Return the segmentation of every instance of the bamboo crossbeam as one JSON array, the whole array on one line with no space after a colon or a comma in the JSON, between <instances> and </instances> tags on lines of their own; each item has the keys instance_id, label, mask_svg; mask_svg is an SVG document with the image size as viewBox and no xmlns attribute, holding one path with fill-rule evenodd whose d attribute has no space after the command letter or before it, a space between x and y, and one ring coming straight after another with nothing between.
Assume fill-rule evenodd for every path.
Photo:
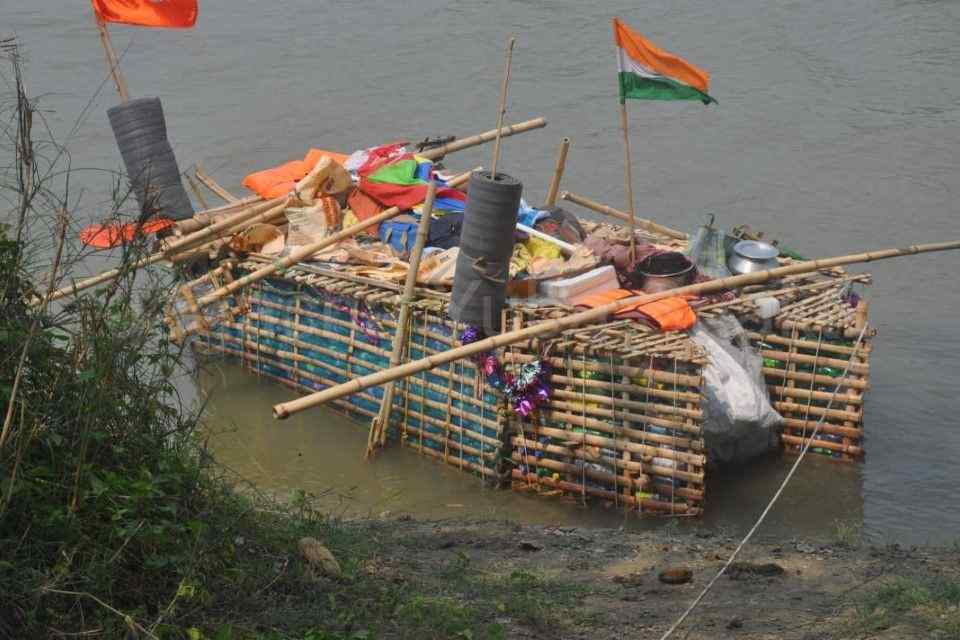
<instances>
[{"instance_id":1,"label":"bamboo crossbeam","mask_svg":"<svg viewBox=\"0 0 960 640\"><path fill-rule=\"evenodd\" d=\"M448 154L490 142L495 140L499 132L502 137L507 137L545 127L547 123L546 119L540 117L518 123L491 130L454 141L436 148L418 152L419 156L432 160L441 158Z\"/></svg>"},{"instance_id":2,"label":"bamboo crossbeam","mask_svg":"<svg viewBox=\"0 0 960 640\"><path fill-rule=\"evenodd\" d=\"M844 387L854 389L864 390L869 388L869 384L867 380L863 379L844 377L835 378L827 375L818 374L814 374L798 371L790 371L786 369L763 367L762 370L763 374L769 378L775 378L781 380L787 380L831 386Z\"/></svg>"},{"instance_id":3,"label":"bamboo crossbeam","mask_svg":"<svg viewBox=\"0 0 960 640\"><path fill-rule=\"evenodd\" d=\"M259 223L269 222L283 216L285 208L292 203L288 196L256 204L247 210L220 221L211 224L188 235L182 237L170 243L164 248L163 253L168 258L180 252L207 242L226 232L238 231L240 226L249 226Z\"/></svg>"},{"instance_id":4,"label":"bamboo crossbeam","mask_svg":"<svg viewBox=\"0 0 960 640\"><path fill-rule=\"evenodd\" d=\"M214 222L217 216L229 216L238 213L251 206L264 201L260 196L254 195L218 207L210 208L196 213L193 217L178 221L172 227L175 234L182 236L192 233ZM275 198L278 203L282 198Z\"/></svg>"},{"instance_id":5,"label":"bamboo crossbeam","mask_svg":"<svg viewBox=\"0 0 960 640\"><path fill-rule=\"evenodd\" d=\"M671 401L699 404L701 399L698 394L684 391L671 390L639 385L607 382L607 381L565 376L554 372L551 376L551 383L557 385L567 385L574 394L579 397L581 388L592 388L617 391L665 399ZM673 406L656 403L641 403L649 405L651 410L663 413L672 413ZM698 410L685 411L682 407L676 407L676 414L697 418L702 418L702 411Z\"/></svg>"},{"instance_id":6,"label":"bamboo crossbeam","mask_svg":"<svg viewBox=\"0 0 960 640\"><path fill-rule=\"evenodd\" d=\"M871 348L869 343L861 345L858 349L842 345L836 345L825 341L820 343L815 341L799 339L794 339L773 333L762 334L757 332L747 331L746 334L751 340L773 344L777 344L789 347L794 346L805 349L825 351L845 355L851 355L856 352L859 353L869 352Z\"/></svg>"},{"instance_id":7,"label":"bamboo crossbeam","mask_svg":"<svg viewBox=\"0 0 960 640\"><path fill-rule=\"evenodd\" d=\"M841 444L818 439L803 438L782 433L781 438L787 444L803 447L809 442L811 447L817 447L845 453L854 456L862 455L863 451L861 447L857 446Z\"/></svg>"},{"instance_id":8,"label":"bamboo crossbeam","mask_svg":"<svg viewBox=\"0 0 960 640\"><path fill-rule=\"evenodd\" d=\"M559 195L560 199L566 200L583 207L627 223L631 221L630 214L580 195L564 191ZM688 234L665 226L647 219L637 218L635 222L637 227L652 233L680 240L688 239Z\"/></svg>"},{"instance_id":9,"label":"bamboo crossbeam","mask_svg":"<svg viewBox=\"0 0 960 640\"><path fill-rule=\"evenodd\" d=\"M610 422L572 413L567 408L567 411L549 409L553 403L548 403L547 408L541 410L541 414L545 419L595 430L614 436L621 436L628 437L635 441L648 442L653 446L662 445L697 451L701 451L705 448L703 440L694 440L645 432L622 426L613 426ZM571 432L568 439L575 440L578 433Z\"/></svg>"},{"instance_id":10,"label":"bamboo crossbeam","mask_svg":"<svg viewBox=\"0 0 960 640\"><path fill-rule=\"evenodd\" d=\"M851 438L858 439L863 438L864 432L862 428L849 426L842 426L826 422L820 422L819 432ZM812 433L818 421L813 419L803 419L788 417L784 417L782 426L792 429L808 433Z\"/></svg>"},{"instance_id":11,"label":"bamboo crossbeam","mask_svg":"<svg viewBox=\"0 0 960 640\"><path fill-rule=\"evenodd\" d=\"M638 471L646 474L674 478L702 485L705 477L703 472L696 473L687 471L683 471L646 462L608 458L601 457L600 460L633 471ZM575 448L538 442L532 436L513 436L510 443L518 449L529 449L542 451L553 454L593 461L594 457L589 456L579 447Z\"/></svg>"},{"instance_id":12,"label":"bamboo crossbeam","mask_svg":"<svg viewBox=\"0 0 960 640\"><path fill-rule=\"evenodd\" d=\"M549 477L539 477L535 474L525 474L515 468L510 474L514 479L524 481L532 485L540 484L556 488L575 495L583 493L606 499L610 501L620 501L632 507L638 506L645 511L654 511L681 516L696 516L701 510L684 502L672 503L647 498L643 498L638 502L635 496L618 494L617 492L577 484L562 480L554 480Z\"/></svg>"},{"instance_id":13,"label":"bamboo crossbeam","mask_svg":"<svg viewBox=\"0 0 960 640\"><path fill-rule=\"evenodd\" d=\"M575 370L609 373L632 378L641 376L665 384L695 388L702 384L702 377L684 374L680 373L676 374L655 369L626 365L608 365L593 361L585 362L573 362L571 367ZM524 353L508 353L503 354L502 361L508 363L526 363L538 360L537 356ZM565 368L568 364L565 359L558 357L548 357L543 359L553 367L557 369ZM534 327L539 325L530 325Z\"/></svg>"},{"instance_id":14,"label":"bamboo crossbeam","mask_svg":"<svg viewBox=\"0 0 960 640\"><path fill-rule=\"evenodd\" d=\"M531 462L530 466L536 466L569 474L585 475L590 478L616 484L618 486L625 486L634 491L642 491L650 480L645 474L632 478L614 474L607 471L602 471L588 467L581 468L576 465L554 460L549 458L538 458L535 462ZM523 456L515 450L511 455L511 459L517 463L524 463Z\"/></svg>"},{"instance_id":15,"label":"bamboo crossbeam","mask_svg":"<svg viewBox=\"0 0 960 640\"><path fill-rule=\"evenodd\" d=\"M760 353L762 357L783 362L795 362L805 364L809 364L824 367L847 368L848 372L859 375L869 375L869 365L828 357L811 355L796 353L787 353L780 351L761 349Z\"/></svg>"},{"instance_id":16,"label":"bamboo crossbeam","mask_svg":"<svg viewBox=\"0 0 960 640\"><path fill-rule=\"evenodd\" d=\"M692 465L696 467L703 467L706 463L705 455L683 452L625 439L619 439L606 436L597 435L546 426L538 427L539 433L559 440L609 448L621 451L626 451L650 458L658 457Z\"/></svg>"},{"instance_id":17,"label":"bamboo crossbeam","mask_svg":"<svg viewBox=\"0 0 960 640\"><path fill-rule=\"evenodd\" d=\"M783 276L814 271L830 267L926 253L960 249L960 240L890 249L797 263L769 270L718 279L656 293L627 298L589 310L542 322L495 336L408 363L394 369L389 369L355 379L333 388L292 401L278 404L273 407L274 417L281 419L299 411L360 390L411 375L457 360L543 335L558 334L569 328L603 320L629 305L647 303L673 296L710 293L769 281ZM865 381L854 381L865 385Z\"/></svg>"},{"instance_id":18,"label":"bamboo crossbeam","mask_svg":"<svg viewBox=\"0 0 960 640\"><path fill-rule=\"evenodd\" d=\"M792 387L773 385L768 385L769 393L771 397L787 396L828 402L835 398L835 402L851 405L861 405L863 401L862 397L846 394L839 394L834 398L835 394L831 392L821 391L812 391L797 387Z\"/></svg>"}]
</instances>

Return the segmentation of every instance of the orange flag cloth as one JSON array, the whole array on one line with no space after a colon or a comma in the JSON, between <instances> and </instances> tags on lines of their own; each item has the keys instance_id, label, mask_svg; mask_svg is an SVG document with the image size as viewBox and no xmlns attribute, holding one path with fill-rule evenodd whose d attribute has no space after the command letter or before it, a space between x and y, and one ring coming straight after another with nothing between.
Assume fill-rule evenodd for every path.
<instances>
[{"instance_id":1,"label":"orange flag cloth","mask_svg":"<svg viewBox=\"0 0 960 640\"><path fill-rule=\"evenodd\" d=\"M197 0L91 0L95 12L100 20L107 22L120 23L140 26L178 28L189 28L195 24L198 12Z\"/></svg>"}]
</instances>

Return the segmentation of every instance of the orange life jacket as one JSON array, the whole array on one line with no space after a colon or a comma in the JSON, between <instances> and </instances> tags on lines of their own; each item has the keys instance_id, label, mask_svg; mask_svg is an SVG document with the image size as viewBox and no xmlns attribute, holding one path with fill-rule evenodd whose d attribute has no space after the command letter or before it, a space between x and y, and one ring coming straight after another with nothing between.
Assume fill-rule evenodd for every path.
<instances>
[{"instance_id":1,"label":"orange life jacket","mask_svg":"<svg viewBox=\"0 0 960 640\"><path fill-rule=\"evenodd\" d=\"M307 175L316 165L322 157L326 156L342 165L346 160L348 156L334 152L311 148L303 160L292 160L276 167L255 172L245 177L241 184L266 199L284 196L294 189L297 182Z\"/></svg>"},{"instance_id":2,"label":"orange life jacket","mask_svg":"<svg viewBox=\"0 0 960 640\"><path fill-rule=\"evenodd\" d=\"M696 322L696 316L684 296L674 296L646 303L638 302L632 303L618 310L615 315L619 316L631 313L639 313L648 318L664 332L686 330L692 327ZM603 306L629 297L636 296L635 292L623 289L614 289L598 293L585 295L576 300L576 305L592 308Z\"/></svg>"}]
</instances>

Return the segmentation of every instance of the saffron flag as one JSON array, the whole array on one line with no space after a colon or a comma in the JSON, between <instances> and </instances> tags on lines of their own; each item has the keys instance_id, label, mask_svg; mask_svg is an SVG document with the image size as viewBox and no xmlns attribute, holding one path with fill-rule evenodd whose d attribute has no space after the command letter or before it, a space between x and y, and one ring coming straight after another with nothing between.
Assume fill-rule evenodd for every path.
<instances>
[{"instance_id":1,"label":"saffron flag","mask_svg":"<svg viewBox=\"0 0 960 640\"><path fill-rule=\"evenodd\" d=\"M700 100L705 104L716 103L715 99L707 94L710 78L708 73L679 57L659 48L618 19L613 18L613 29L617 52L619 84L619 96L622 104L626 99L667 100Z\"/></svg>"},{"instance_id":2,"label":"saffron flag","mask_svg":"<svg viewBox=\"0 0 960 640\"><path fill-rule=\"evenodd\" d=\"M198 12L197 0L91 0L96 15L101 21L151 27L188 28L195 24Z\"/></svg>"}]
</instances>

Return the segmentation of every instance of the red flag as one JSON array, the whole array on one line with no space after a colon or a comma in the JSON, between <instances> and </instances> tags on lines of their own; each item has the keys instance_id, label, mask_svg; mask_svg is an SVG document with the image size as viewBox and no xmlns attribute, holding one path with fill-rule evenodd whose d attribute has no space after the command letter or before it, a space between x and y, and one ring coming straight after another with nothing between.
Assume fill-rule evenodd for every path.
<instances>
[{"instance_id":1,"label":"red flag","mask_svg":"<svg viewBox=\"0 0 960 640\"><path fill-rule=\"evenodd\" d=\"M101 21L141 26L181 28L189 28L195 24L198 11L197 0L91 0L95 12Z\"/></svg>"}]
</instances>

